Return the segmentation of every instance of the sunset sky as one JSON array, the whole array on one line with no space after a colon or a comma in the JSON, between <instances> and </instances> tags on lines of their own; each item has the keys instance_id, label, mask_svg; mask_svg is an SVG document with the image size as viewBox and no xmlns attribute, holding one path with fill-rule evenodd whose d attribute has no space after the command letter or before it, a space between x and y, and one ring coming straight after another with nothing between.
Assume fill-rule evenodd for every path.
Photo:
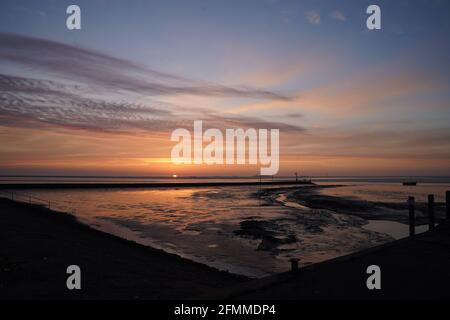
<instances>
[{"instance_id":1,"label":"sunset sky","mask_svg":"<svg viewBox=\"0 0 450 320\"><path fill-rule=\"evenodd\" d=\"M0 175L253 175L259 172L255 166L239 166L173 165L170 160L172 130L179 128L191 129L194 120L203 120L205 128L280 128L280 175L291 175L297 170L304 175L450 175L450 1L319 1L262 0L258 1L107 1L18 1L2 0L0 15ZM366 27L366 6L377 3L382 9L382 30L369 31ZM82 30L66 30L66 6L78 3L82 13Z\"/></svg>"}]
</instances>

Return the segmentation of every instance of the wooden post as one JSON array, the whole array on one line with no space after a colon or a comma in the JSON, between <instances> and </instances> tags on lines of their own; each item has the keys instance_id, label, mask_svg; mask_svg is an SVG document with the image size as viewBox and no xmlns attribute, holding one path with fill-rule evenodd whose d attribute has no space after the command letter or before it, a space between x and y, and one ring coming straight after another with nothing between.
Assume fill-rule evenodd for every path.
<instances>
[{"instance_id":1,"label":"wooden post","mask_svg":"<svg viewBox=\"0 0 450 320\"><path fill-rule=\"evenodd\" d=\"M409 197L408 199L409 217L409 234L410 236L414 236L415 234L415 198L413 197Z\"/></svg>"},{"instance_id":2,"label":"wooden post","mask_svg":"<svg viewBox=\"0 0 450 320\"><path fill-rule=\"evenodd\" d=\"M260 173L259 178L259 199L261 199L262 185L262 176Z\"/></svg>"},{"instance_id":3,"label":"wooden post","mask_svg":"<svg viewBox=\"0 0 450 320\"><path fill-rule=\"evenodd\" d=\"M435 222L434 203L434 196L435 195L431 194L429 195L428 196L428 210L429 226L429 230L433 230L435 226Z\"/></svg>"},{"instance_id":4,"label":"wooden post","mask_svg":"<svg viewBox=\"0 0 450 320\"><path fill-rule=\"evenodd\" d=\"M448 191L450 190L446 191L446 219L449 220L450 218L450 191Z\"/></svg>"},{"instance_id":5,"label":"wooden post","mask_svg":"<svg viewBox=\"0 0 450 320\"><path fill-rule=\"evenodd\" d=\"M299 265L298 264L300 259L296 258L292 258L290 259L291 265L291 272L298 272L299 268Z\"/></svg>"}]
</instances>

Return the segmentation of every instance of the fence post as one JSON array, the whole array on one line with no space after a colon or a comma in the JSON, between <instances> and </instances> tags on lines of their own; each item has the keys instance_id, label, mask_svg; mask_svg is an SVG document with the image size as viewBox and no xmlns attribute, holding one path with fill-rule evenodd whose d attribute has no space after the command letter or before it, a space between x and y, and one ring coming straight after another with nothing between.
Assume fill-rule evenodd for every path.
<instances>
[{"instance_id":1,"label":"fence post","mask_svg":"<svg viewBox=\"0 0 450 320\"><path fill-rule=\"evenodd\" d=\"M298 264L300 259L296 258L292 258L290 259L291 265L291 272L297 272L299 268Z\"/></svg>"},{"instance_id":2,"label":"fence post","mask_svg":"<svg viewBox=\"0 0 450 320\"><path fill-rule=\"evenodd\" d=\"M414 236L415 234L415 198L413 197L409 197L408 199L409 217L409 234L410 236Z\"/></svg>"},{"instance_id":3,"label":"fence post","mask_svg":"<svg viewBox=\"0 0 450 320\"><path fill-rule=\"evenodd\" d=\"M450 192L448 189L446 192L446 219L449 220L450 218Z\"/></svg>"},{"instance_id":4,"label":"fence post","mask_svg":"<svg viewBox=\"0 0 450 320\"><path fill-rule=\"evenodd\" d=\"M434 205L434 196L433 194L429 194L428 197L428 210L429 226L429 230L433 230L435 226L435 222Z\"/></svg>"}]
</instances>

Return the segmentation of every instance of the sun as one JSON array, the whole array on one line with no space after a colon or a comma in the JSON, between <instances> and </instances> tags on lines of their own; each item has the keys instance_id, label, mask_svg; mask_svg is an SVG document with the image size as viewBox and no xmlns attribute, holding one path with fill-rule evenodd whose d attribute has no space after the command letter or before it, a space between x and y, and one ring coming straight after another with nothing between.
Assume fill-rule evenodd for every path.
<instances>
[{"instance_id":1,"label":"sun","mask_svg":"<svg viewBox=\"0 0 450 320\"><path fill-rule=\"evenodd\" d=\"M177 178L177 176L178 175L174 174L173 173L172 178Z\"/></svg>"}]
</instances>

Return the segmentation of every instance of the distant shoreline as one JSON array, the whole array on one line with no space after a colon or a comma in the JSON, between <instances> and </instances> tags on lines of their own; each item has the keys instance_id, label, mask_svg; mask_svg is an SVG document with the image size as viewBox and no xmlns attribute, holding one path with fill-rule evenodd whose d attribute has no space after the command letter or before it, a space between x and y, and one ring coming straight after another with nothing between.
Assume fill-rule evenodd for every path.
<instances>
[{"instance_id":1,"label":"distant shoreline","mask_svg":"<svg viewBox=\"0 0 450 320\"><path fill-rule=\"evenodd\" d=\"M171 182L173 183L161 182L135 183L107 183L109 182L101 183L98 182L88 183L20 183L0 184L0 190L12 190L35 189L90 189L133 188L170 188L177 187L175 188L190 187L215 187L240 186L277 185L275 186L284 185L315 185L311 180L299 180L298 182L292 181L261 181L221 182Z\"/></svg>"}]
</instances>

